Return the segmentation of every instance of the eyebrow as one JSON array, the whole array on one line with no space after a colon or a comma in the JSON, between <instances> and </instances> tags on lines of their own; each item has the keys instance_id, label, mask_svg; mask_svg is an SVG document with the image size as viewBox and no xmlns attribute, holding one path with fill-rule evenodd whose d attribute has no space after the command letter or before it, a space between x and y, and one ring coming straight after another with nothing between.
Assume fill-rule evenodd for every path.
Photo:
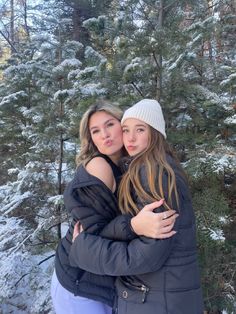
<instances>
[{"instance_id":1,"label":"eyebrow","mask_svg":"<svg viewBox=\"0 0 236 314\"><path fill-rule=\"evenodd\" d=\"M144 124L136 124L135 127L146 127L144 128L148 127ZM122 128L124 127L128 127L128 125L124 124L123 123Z\"/></svg>"},{"instance_id":2,"label":"eyebrow","mask_svg":"<svg viewBox=\"0 0 236 314\"><path fill-rule=\"evenodd\" d=\"M114 118L112 118L107 120L103 123L105 124L110 123L108 122L115 120L113 121L117 120ZM91 130L99 128L99 126L94 126L89 129L91 132Z\"/></svg>"}]
</instances>

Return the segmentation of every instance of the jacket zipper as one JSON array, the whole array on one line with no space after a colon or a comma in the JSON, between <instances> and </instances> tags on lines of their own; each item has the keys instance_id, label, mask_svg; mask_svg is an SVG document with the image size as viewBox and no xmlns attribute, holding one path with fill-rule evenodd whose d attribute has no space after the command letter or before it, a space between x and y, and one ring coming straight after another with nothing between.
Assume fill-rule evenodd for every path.
<instances>
[{"instance_id":1,"label":"jacket zipper","mask_svg":"<svg viewBox=\"0 0 236 314\"><path fill-rule=\"evenodd\" d=\"M142 292L143 291L142 302L143 304L146 300L146 298L148 291L149 293L149 288L144 285L143 284L140 288Z\"/></svg>"},{"instance_id":2,"label":"jacket zipper","mask_svg":"<svg viewBox=\"0 0 236 314\"><path fill-rule=\"evenodd\" d=\"M142 302L143 304L146 300L147 294L149 292L149 288L143 284L140 286L135 285L128 282L124 280L121 280L125 286L129 287L131 289L135 290L142 291Z\"/></svg>"}]
</instances>

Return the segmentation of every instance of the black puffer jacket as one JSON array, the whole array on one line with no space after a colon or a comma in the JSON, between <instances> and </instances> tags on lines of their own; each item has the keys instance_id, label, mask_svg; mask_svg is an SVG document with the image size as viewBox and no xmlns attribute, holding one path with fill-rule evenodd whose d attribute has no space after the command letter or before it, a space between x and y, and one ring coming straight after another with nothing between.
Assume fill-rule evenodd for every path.
<instances>
[{"instance_id":1,"label":"black puffer jacket","mask_svg":"<svg viewBox=\"0 0 236 314\"><path fill-rule=\"evenodd\" d=\"M120 276L116 281L116 286L118 297L118 314L152 314L156 313L161 314L203 314L203 303L197 257L195 219L189 191L185 180L180 173L173 160L169 158L169 162L174 170L176 175L177 187L179 195L179 210L173 197L173 208L179 212L179 216L176 221L174 228L178 233L172 237L164 240L156 240L144 237L137 238L128 243L117 241L109 240L82 232L76 239L71 249L70 260L72 265L77 265L89 271L99 274L106 274ZM143 167L141 171L142 184L146 187L146 175ZM163 177L163 190L167 191L167 176ZM82 253L79 257L76 253L77 247L81 248ZM92 256L96 261L96 263L90 263ZM164 210L164 208L159 208L158 211ZM140 207L145 204L139 204Z\"/></svg>"},{"instance_id":2,"label":"black puffer jacket","mask_svg":"<svg viewBox=\"0 0 236 314\"><path fill-rule=\"evenodd\" d=\"M111 306L113 305L115 293L114 286L114 277L103 275L96 275L85 271L77 267L72 267L69 262L68 256L72 242L73 229L75 224L79 219L82 224L85 231L94 234L99 234L104 237L125 241L134 238L135 235L130 228L130 221L131 217L128 215L121 215L117 208L117 200L113 193L97 178L89 174L82 165L77 170L74 179L70 182L65 191L64 196L65 204L67 209L71 213L73 220L69 229L65 237L61 239L56 251L55 264L55 268L58 279L62 286L74 294L103 302ZM92 257L92 262L97 263L96 258ZM80 254L80 249L77 253Z\"/></svg>"}]
</instances>

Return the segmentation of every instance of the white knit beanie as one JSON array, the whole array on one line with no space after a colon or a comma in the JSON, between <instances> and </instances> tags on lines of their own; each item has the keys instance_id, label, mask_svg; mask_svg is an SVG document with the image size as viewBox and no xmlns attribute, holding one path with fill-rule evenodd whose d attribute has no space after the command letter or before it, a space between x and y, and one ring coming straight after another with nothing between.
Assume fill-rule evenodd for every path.
<instances>
[{"instance_id":1,"label":"white knit beanie","mask_svg":"<svg viewBox=\"0 0 236 314\"><path fill-rule=\"evenodd\" d=\"M166 138L165 127L165 122L161 107L157 100L150 99L143 99L125 111L121 121L122 125L126 119L131 118L135 118L140 120L151 126L158 131Z\"/></svg>"}]
</instances>

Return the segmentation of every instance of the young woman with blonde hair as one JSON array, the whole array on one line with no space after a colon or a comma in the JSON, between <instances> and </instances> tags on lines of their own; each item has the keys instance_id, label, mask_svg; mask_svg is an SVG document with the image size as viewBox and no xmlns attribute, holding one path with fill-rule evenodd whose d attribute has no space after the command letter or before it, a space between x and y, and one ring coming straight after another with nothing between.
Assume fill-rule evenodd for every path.
<instances>
[{"instance_id":1,"label":"young woman with blonde hair","mask_svg":"<svg viewBox=\"0 0 236 314\"><path fill-rule=\"evenodd\" d=\"M81 144L80 153L77 158L77 170L74 178L67 187L64 194L65 204L73 219L67 234L59 243L56 251L55 264L55 271L52 279L51 292L54 308L57 314L72 314L76 313L97 314L110 314L115 299L114 277L103 275L97 275L87 272L80 268L71 266L68 258L72 243L72 236L75 223L79 220L86 232L121 241L129 241L139 235L162 238L172 236L175 232L171 230L176 216L172 210L169 214L170 218L163 222L161 214L152 214L152 210L160 205L162 201L147 205L135 218L128 214L121 215L118 208L116 196L121 172L118 165L119 160L123 155L123 142L120 121L122 113L118 106L112 106L109 102L100 101L88 109L83 116L80 125L80 136Z\"/></svg>"},{"instance_id":2,"label":"young woman with blonde hair","mask_svg":"<svg viewBox=\"0 0 236 314\"><path fill-rule=\"evenodd\" d=\"M172 237L162 240L140 237L127 242L110 240L83 232L77 236L78 230L74 232L74 242L71 248L70 257L71 265L78 265L82 268L97 274L119 276L116 280L117 314L203 314L203 304L197 255L195 218L187 182L182 169L166 141L165 122L160 105L157 101L149 99L143 99L125 112L121 121L124 145L131 158L126 162L127 170L121 181L119 191L119 204L123 214L137 215L145 204L164 198L164 203L158 210L165 217L171 208L175 209L180 215L175 222L174 229L178 232ZM96 263L91 262L92 255ZM77 254L79 248L82 254Z\"/></svg>"}]
</instances>

